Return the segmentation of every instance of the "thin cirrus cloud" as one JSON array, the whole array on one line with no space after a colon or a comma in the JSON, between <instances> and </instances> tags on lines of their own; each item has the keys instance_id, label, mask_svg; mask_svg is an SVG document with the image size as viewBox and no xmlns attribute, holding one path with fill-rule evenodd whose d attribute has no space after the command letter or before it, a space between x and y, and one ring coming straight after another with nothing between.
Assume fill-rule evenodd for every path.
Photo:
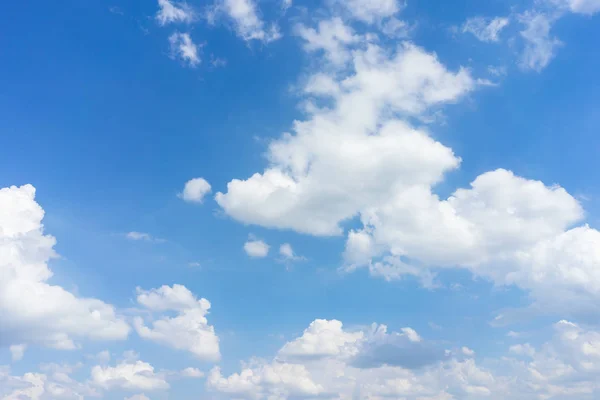
<instances>
[{"instance_id":1,"label":"thin cirrus cloud","mask_svg":"<svg viewBox=\"0 0 600 400\"><path fill-rule=\"evenodd\" d=\"M508 18L500 17L492 18L474 17L467 20L462 27L463 32L472 34L481 41L486 42L498 42L501 31L508 26L510 21Z\"/></svg>"},{"instance_id":2,"label":"thin cirrus cloud","mask_svg":"<svg viewBox=\"0 0 600 400\"><path fill-rule=\"evenodd\" d=\"M278 25L274 23L269 25L265 23L261 16L257 3L253 0L218 0L210 11L208 15L209 22L214 23L220 19L224 19L230 23L232 28L238 37L245 41L259 41L265 43L276 41L282 37Z\"/></svg>"},{"instance_id":3,"label":"thin cirrus cloud","mask_svg":"<svg viewBox=\"0 0 600 400\"><path fill-rule=\"evenodd\" d=\"M192 68L196 67L202 62L199 53L199 45L194 43L189 33L175 32L169 36L169 40L171 57L180 59L184 64Z\"/></svg>"},{"instance_id":4,"label":"thin cirrus cloud","mask_svg":"<svg viewBox=\"0 0 600 400\"><path fill-rule=\"evenodd\" d=\"M133 231L126 233L125 237L130 240L135 241L143 241L155 243L162 243L166 242L166 240L161 238L154 237L154 236L148 233Z\"/></svg>"},{"instance_id":5,"label":"thin cirrus cloud","mask_svg":"<svg viewBox=\"0 0 600 400\"><path fill-rule=\"evenodd\" d=\"M187 3L183 2L179 3L168 0L158 0L159 9L156 15L156 19L159 24L163 26L173 23L191 23L196 19L196 15L194 11Z\"/></svg>"}]
</instances>

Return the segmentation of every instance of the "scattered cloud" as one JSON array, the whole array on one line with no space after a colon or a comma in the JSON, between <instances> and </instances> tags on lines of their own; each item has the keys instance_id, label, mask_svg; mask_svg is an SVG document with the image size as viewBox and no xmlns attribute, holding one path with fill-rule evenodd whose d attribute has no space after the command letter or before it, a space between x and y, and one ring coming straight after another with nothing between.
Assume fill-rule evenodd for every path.
<instances>
[{"instance_id":1,"label":"scattered cloud","mask_svg":"<svg viewBox=\"0 0 600 400\"><path fill-rule=\"evenodd\" d=\"M507 74L507 70L506 67L500 66L489 66L488 69L488 71L492 76L497 77L501 77L506 75Z\"/></svg>"},{"instance_id":2,"label":"scattered cloud","mask_svg":"<svg viewBox=\"0 0 600 400\"><path fill-rule=\"evenodd\" d=\"M263 258L267 256L270 248L270 246L264 242L265 241L250 238L244 245L244 250L248 256L255 258Z\"/></svg>"},{"instance_id":3,"label":"scattered cloud","mask_svg":"<svg viewBox=\"0 0 600 400\"><path fill-rule=\"evenodd\" d=\"M133 231L126 233L126 238L130 240L137 241L144 241L156 243L163 243L167 240L163 239L154 237L148 233Z\"/></svg>"},{"instance_id":4,"label":"scattered cloud","mask_svg":"<svg viewBox=\"0 0 600 400\"><path fill-rule=\"evenodd\" d=\"M555 56L557 50L562 45L561 41L551 35L551 27L555 20L555 17L540 13L534 12L527 12L519 16L519 21L525 28L519 33L525 42L525 48L521 56L520 63L521 68L526 69L533 70L538 72L545 68Z\"/></svg>"},{"instance_id":5,"label":"scattered cloud","mask_svg":"<svg viewBox=\"0 0 600 400\"><path fill-rule=\"evenodd\" d=\"M281 8L283 13L285 13L291 8L293 4L293 0L281 0Z\"/></svg>"},{"instance_id":6,"label":"scattered cloud","mask_svg":"<svg viewBox=\"0 0 600 400\"><path fill-rule=\"evenodd\" d=\"M403 3L398 0L336 0L335 3L346 9L353 18L368 23L373 23L392 16L400 11L403 7Z\"/></svg>"},{"instance_id":7,"label":"scattered cloud","mask_svg":"<svg viewBox=\"0 0 600 400\"><path fill-rule=\"evenodd\" d=\"M211 55L211 62L210 60L211 65L215 68L225 67L227 64L227 60L223 58L217 57L216 57L213 55Z\"/></svg>"},{"instance_id":8,"label":"scattered cloud","mask_svg":"<svg viewBox=\"0 0 600 400\"><path fill-rule=\"evenodd\" d=\"M204 377L204 373L198 369L196 368L189 367L184 369L183 369L180 374L184 377L193 378L200 378Z\"/></svg>"},{"instance_id":9,"label":"scattered cloud","mask_svg":"<svg viewBox=\"0 0 600 400\"><path fill-rule=\"evenodd\" d=\"M200 64L201 60L199 54L199 46L194 43L188 33L174 32L169 38L171 54L171 58L179 58L190 67L194 68Z\"/></svg>"},{"instance_id":10,"label":"scattered cloud","mask_svg":"<svg viewBox=\"0 0 600 400\"><path fill-rule=\"evenodd\" d=\"M305 257L296 255L292 247L289 243L285 243L280 246L279 250L279 254L283 261L301 261L305 260Z\"/></svg>"},{"instance_id":11,"label":"scattered cloud","mask_svg":"<svg viewBox=\"0 0 600 400\"><path fill-rule=\"evenodd\" d=\"M148 391L168 389L170 386L160 373L156 373L153 366L148 363L139 360L132 363L124 362L120 363L113 367L94 366L91 371L91 380L93 384L107 390L117 389L134 390L148 390Z\"/></svg>"},{"instance_id":12,"label":"scattered cloud","mask_svg":"<svg viewBox=\"0 0 600 400\"><path fill-rule=\"evenodd\" d=\"M566 9L574 13L592 15L600 11L600 0L549 0L559 7Z\"/></svg>"},{"instance_id":13,"label":"scattered cloud","mask_svg":"<svg viewBox=\"0 0 600 400\"><path fill-rule=\"evenodd\" d=\"M156 19L161 26L163 26L172 23L192 23L195 19L195 13L191 7L184 2L178 3L168 0L158 0L159 10L156 15Z\"/></svg>"},{"instance_id":14,"label":"scattered cloud","mask_svg":"<svg viewBox=\"0 0 600 400\"><path fill-rule=\"evenodd\" d=\"M478 40L485 42L495 42L499 41L499 35L502 30L509 25L510 21L508 18L500 17L492 18L478 17L474 17L467 20L462 27L462 32L473 34Z\"/></svg>"},{"instance_id":15,"label":"scattered cloud","mask_svg":"<svg viewBox=\"0 0 600 400\"><path fill-rule=\"evenodd\" d=\"M355 35L350 27L344 24L341 18L335 16L332 20L319 21L317 29L307 27L299 24L296 28L296 34L304 40L304 49L309 52L323 51L327 59L332 63L338 65L346 63L350 58L350 52L347 46L358 41L359 37Z\"/></svg>"},{"instance_id":16,"label":"scattered cloud","mask_svg":"<svg viewBox=\"0 0 600 400\"><path fill-rule=\"evenodd\" d=\"M211 192L211 186L205 179L200 177L201 178L195 178L190 180L185 183L183 191L177 195L181 198L186 202L197 203L201 204L204 200L205 196Z\"/></svg>"},{"instance_id":17,"label":"scattered cloud","mask_svg":"<svg viewBox=\"0 0 600 400\"><path fill-rule=\"evenodd\" d=\"M109 12L110 12L117 15L123 16L124 14L124 13L120 7L114 6L110 6L109 8Z\"/></svg>"},{"instance_id":18,"label":"scattered cloud","mask_svg":"<svg viewBox=\"0 0 600 400\"><path fill-rule=\"evenodd\" d=\"M27 348L27 345L23 344L18 344L20 345L11 345L9 348L11 355L12 360L14 361L18 361L22 359Z\"/></svg>"},{"instance_id":19,"label":"scattered cloud","mask_svg":"<svg viewBox=\"0 0 600 400\"><path fill-rule=\"evenodd\" d=\"M219 0L212 11L209 19L216 19L218 15L223 14L230 20L237 35L242 39L246 41L256 40L267 43L280 39L282 35L279 31L279 27L275 24L267 27L259 14L258 6L254 0Z\"/></svg>"},{"instance_id":20,"label":"scattered cloud","mask_svg":"<svg viewBox=\"0 0 600 400\"><path fill-rule=\"evenodd\" d=\"M203 298L199 299L184 286L178 284L171 286L165 286L147 291L137 288L137 302L142 306L155 313L172 311L176 312L176 316L172 317L165 315L153 320L147 325L143 318L139 316L134 318L134 326L140 337L165 345L178 350L188 351L200 360L211 361L216 361L220 360L219 339L215 333L213 326L209 325L206 316L211 306L210 302Z\"/></svg>"}]
</instances>

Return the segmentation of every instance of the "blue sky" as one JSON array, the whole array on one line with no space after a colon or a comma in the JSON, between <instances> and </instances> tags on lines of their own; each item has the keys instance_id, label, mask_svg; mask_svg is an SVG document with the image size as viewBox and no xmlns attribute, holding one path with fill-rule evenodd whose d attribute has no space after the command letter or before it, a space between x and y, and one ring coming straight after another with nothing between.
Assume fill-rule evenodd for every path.
<instances>
[{"instance_id":1,"label":"blue sky","mask_svg":"<svg viewBox=\"0 0 600 400\"><path fill-rule=\"evenodd\" d=\"M600 295L600 192L597 184L600 168L598 50L600 7L598 0L456 1L351 0L347 1L216 0L212 2L152 1L10 2L0 15L0 132L0 399L408 399L594 399L600 395L600 331L597 306Z\"/></svg>"}]
</instances>

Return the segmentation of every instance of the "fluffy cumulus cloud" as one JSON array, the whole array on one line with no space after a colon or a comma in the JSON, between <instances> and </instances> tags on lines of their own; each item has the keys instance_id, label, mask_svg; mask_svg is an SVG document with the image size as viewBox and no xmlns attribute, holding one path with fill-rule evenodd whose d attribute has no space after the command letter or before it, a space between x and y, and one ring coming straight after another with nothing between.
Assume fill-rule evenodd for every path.
<instances>
[{"instance_id":1,"label":"fluffy cumulus cloud","mask_svg":"<svg viewBox=\"0 0 600 400\"><path fill-rule=\"evenodd\" d=\"M50 283L53 274L48 265L49 260L56 256L53 248L56 242L55 238L45 233L42 223L44 211L35 200L35 188L29 184L19 187L14 186L0 189L0 346L23 346L30 343L61 349L75 349L78 345L77 341L86 339L99 340L119 340L127 338L130 328L124 319L117 314L113 306L92 298L79 297L59 286ZM18 347L13 347L13 354L19 355Z\"/></svg>"},{"instance_id":2,"label":"fluffy cumulus cloud","mask_svg":"<svg viewBox=\"0 0 600 400\"><path fill-rule=\"evenodd\" d=\"M272 399L305 398L316 397L323 393L323 387L314 382L305 366L297 364L278 363L264 364L259 363L227 377L223 376L219 367L212 368L207 378L207 385L212 390L224 393L235 398L258 399L267 398Z\"/></svg>"},{"instance_id":3,"label":"fluffy cumulus cloud","mask_svg":"<svg viewBox=\"0 0 600 400\"><path fill-rule=\"evenodd\" d=\"M475 83L467 70L449 71L434 56L411 44L403 44L391 56L375 44L353 54L354 73L339 82L320 73L312 78L328 81L325 92L322 85L318 95L333 100L335 107L323 109L315 108L309 120L295 122L294 133L287 133L270 144L268 154L270 165L263 173L257 173L246 180L229 181L227 193L217 193L216 200L228 215L243 222L277 228L286 228L317 235L337 235L342 233L340 223L353 217L381 199L389 197L391 191L420 184L432 184L440 180L444 171L457 167L459 160L450 150L434 140L423 131L415 129L405 122L391 117L395 113L418 115L429 107L457 100L474 88Z\"/></svg>"},{"instance_id":4,"label":"fluffy cumulus cloud","mask_svg":"<svg viewBox=\"0 0 600 400\"><path fill-rule=\"evenodd\" d=\"M302 25L296 26L296 33L304 42L304 49L309 52L323 52L328 60L332 63L338 65L343 64L348 61L350 57L350 53L347 46L360 40L359 36L355 35L352 29L348 26L339 17L335 17L330 20L324 20L319 22L317 27L313 28Z\"/></svg>"},{"instance_id":5,"label":"fluffy cumulus cloud","mask_svg":"<svg viewBox=\"0 0 600 400\"><path fill-rule=\"evenodd\" d=\"M246 242L243 247L247 255L253 258L263 258L267 256L269 252L270 247L268 244L261 240L251 238L251 239Z\"/></svg>"},{"instance_id":6,"label":"fluffy cumulus cloud","mask_svg":"<svg viewBox=\"0 0 600 400\"><path fill-rule=\"evenodd\" d=\"M108 390L116 389L152 391L153 390L168 389L169 385L162 374L156 373L153 366L145 362L139 360L134 362L122 362L113 367L109 366L104 367L100 366L93 367L91 371L91 379L93 384L101 388Z\"/></svg>"},{"instance_id":7,"label":"fluffy cumulus cloud","mask_svg":"<svg viewBox=\"0 0 600 400\"><path fill-rule=\"evenodd\" d=\"M74 399L95 398L100 397L101 392L89 382L79 382L70 376L77 370L81 368L80 364L73 366L69 365L47 364L40 366L41 372L28 372L20 376L12 375L9 368L0 366L0 399L5 400L21 400L26 399L35 400L58 399Z\"/></svg>"},{"instance_id":8,"label":"fluffy cumulus cloud","mask_svg":"<svg viewBox=\"0 0 600 400\"><path fill-rule=\"evenodd\" d=\"M159 10L157 13L156 18L159 24L164 26L170 23L189 23L193 22L195 18L195 14L191 7L184 2L180 3L176 3L169 0L158 0Z\"/></svg>"},{"instance_id":9,"label":"fluffy cumulus cloud","mask_svg":"<svg viewBox=\"0 0 600 400\"><path fill-rule=\"evenodd\" d=\"M555 325L556 337L536 349L528 344L519 345L529 351L510 351L496 360L486 360L487 367L480 364L473 351L465 347L443 351L409 327L389 334L384 324L364 330L346 331L340 321L316 320L297 338L285 344L271 361L255 359L242 365L241 372L225 376L219 367L213 368L207 377L207 388L228 398L263 399L324 398L347 399L361 398L381 400L392 398L411 400L491 399L496 400L508 398L522 400L536 398L593 399L600 388L597 382L599 337L597 332L584 329L570 322L562 321Z\"/></svg>"},{"instance_id":10,"label":"fluffy cumulus cloud","mask_svg":"<svg viewBox=\"0 0 600 400\"><path fill-rule=\"evenodd\" d=\"M343 354L347 356L355 354L358 341L362 340L364 336L364 332L348 332L344 331L342 322L335 320L314 320L304 332L302 336L284 345L279 352L280 358L289 359L317 358L329 356L339 356Z\"/></svg>"},{"instance_id":11,"label":"fluffy cumulus cloud","mask_svg":"<svg viewBox=\"0 0 600 400\"><path fill-rule=\"evenodd\" d=\"M184 63L193 68L199 65L201 61L199 54L199 46L194 43L189 33L175 32L169 36L169 40L171 55L172 58L179 58Z\"/></svg>"},{"instance_id":12,"label":"fluffy cumulus cloud","mask_svg":"<svg viewBox=\"0 0 600 400\"><path fill-rule=\"evenodd\" d=\"M211 186L205 179L200 177L201 178L195 178L190 180L185 183L183 191L179 195L184 201L194 203L202 203L206 195L212 191Z\"/></svg>"},{"instance_id":13,"label":"fluffy cumulus cloud","mask_svg":"<svg viewBox=\"0 0 600 400\"><path fill-rule=\"evenodd\" d=\"M325 398L346 399L362 398L380 400L394 398L413 400L492 399L565 399L590 400L599 394L600 386L597 382L600 337L598 332L587 330L568 321L559 321L554 327L556 333L553 339L536 348L526 343L512 346L504 355L496 359L477 360L474 351L466 347L442 351L409 327L389 334L385 325L375 325L369 330L345 331L340 321L316 320L297 338L285 344L271 361L256 359L242 365L241 372L225 376L219 367L213 368L207 378L207 388L213 392L224 394L224 398L263 399Z\"/></svg>"},{"instance_id":14,"label":"fluffy cumulus cloud","mask_svg":"<svg viewBox=\"0 0 600 400\"><path fill-rule=\"evenodd\" d=\"M364 34L356 35L342 19L334 17L318 23L316 28L298 28L307 52L330 62L309 76L304 87L306 118L294 122L292 129L270 143L267 151L268 167L244 179L233 179L228 183L226 192L216 194L215 199L229 216L244 223L322 236L347 234L344 270L367 268L372 275L392 280L413 274L428 286L436 286L435 275L439 268L465 268L500 285L515 285L530 292L537 305L553 303L552 290L560 290L563 295L563 309L580 309L591 298L599 299L597 268L598 231L582 224L584 213L578 201L561 187L522 177L504 169L485 172L474 178L469 188L461 188L445 199L435 194L435 186L443 181L445 175L461 166L461 158L450 148L433 138L426 128L416 128L414 120L425 121L443 106L460 101L479 86L467 68L449 69L433 54L407 41L390 50ZM520 21L527 28L521 33L527 45L522 65L540 70L550 61L558 42L550 36L551 16L531 12L520 15ZM464 28L486 40L495 41L508 19L472 19ZM344 232L344 223L357 218L363 227Z\"/></svg>"},{"instance_id":15,"label":"fluffy cumulus cloud","mask_svg":"<svg viewBox=\"0 0 600 400\"><path fill-rule=\"evenodd\" d=\"M473 34L476 38L484 42L497 42L499 39L499 34L510 22L508 18L499 17L493 18L475 17L467 20L463 26L461 31Z\"/></svg>"},{"instance_id":16,"label":"fluffy cumulus cloud","mask_svg":"<svg viewBox=\"0 0 600 400\"><path fill-rule=\"evenodd\" d=\"M137 300L140 305L155 313L162 313L173 311L178 314L173 317L163 315L151 321L149 325L139 316L134 319L134 326L140 337L165 345L178 350L188 351L200 360L211 361L218 361L220 357L219 344L219 339L216 334L213 326L209 325L206 316L211 306L210 302L203 298L199 299L183 285L172 285L146 291L138 288Z\"/></svg>"}]
</instances>

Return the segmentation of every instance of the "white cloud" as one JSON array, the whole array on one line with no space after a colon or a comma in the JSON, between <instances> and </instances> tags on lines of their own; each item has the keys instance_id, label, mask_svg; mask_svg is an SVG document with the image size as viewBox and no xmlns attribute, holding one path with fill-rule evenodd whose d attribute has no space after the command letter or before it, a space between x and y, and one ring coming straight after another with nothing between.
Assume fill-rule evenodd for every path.
<instances>
[{"instance_id":1,"label":"white cloud","mask_svg":"<svg viewBox=\"0 0 600 400\"><path fill-rule=\"evenodd\" d=\"M489 66L488 68L488 72L492 75L496 77L501 77L506 75L507 73L506 67L500 66Z\"/></svg>"},{"instance_id":2,"label":"white cloud","mask_svg":"<svg viewBox=\"0 0 600 400\"><path fill-rule=\"evenodd\" d=\"M364 332L347 332L342 329L343 325L342 322L335 320L314 320L304 332L302 336L292 341L285 344L278 353L281 358L286 359L295 359L310 358L332 356L338 356L342 354L351 355L356 354L356 343L364 337Z\"/></svg>"},{"instance_id":3,"label":"white cloud","mask_svg":"<svg viewBox=\"0 0 600 400\"><path fill-rule=\"evenodd\" d=\"M194 44L189 34L190 33L184 33L176 32L169 36L169 40L172 58L178 57L189 66L193 68L200 64L201 60L199 54L198 45Z\"/></svg>"},{"instance_id":4,"label":"white cloud","mask_svg":"<svg viewBox=\"0 0 600 400\"><path fill-rule=\"evenodd\" d=\"M596 13L600 11L600 0L551 0L560 7L563 7L574 13L584 14L591 15Z\"/></svg>"},{"instance_id":5,"label":"white cloud","mask_svg":"<svg viewBox=\"0 0 600 400\"><path fill-rule=\"evenodd\" d=\"M281 37L278 26L274 24L267 28L264 22L259 15L258 7L254 0L219 0L216 7L214 14L218 14L219 12L223 12L229 17L233 24L234 29L239 37L246 41L254 40L258 40L266 43L274 41Z\"/></svg>"},{"instance_id":6,"label":"white cloud","mask_svg":"<svg viewBox=\"0 0 600 400\"><path fill-rule=\"evenodd\" d=\"M189 23L193 22L195 18L195 14L192 8L184 2L180 3L175 3L169 0L158 0L159 10L157 13L156 18L159 24L163 26L172 23Z\"/></svg>"},{"instance_id":7,"label":"white cloud","mask_svg":"<svg viewBox=\"0 0 600 400\"><path fill-rule=\"evenodd\" d=\"M315 321L300 337L286 344L272 361L255 359L243 364L240 372L224 376L219 368L213 368L207 379L207 389L225 394L230 398L264 399L309 398L317 397L343 399L360 398L378 400L397 398L409 400L449 400L454 399L477 400L484 398L492 400L523 400L553 398L568 400L593 400L600 389L597 379L600 351L600 335L596 332L584 329L570 322L562 321L555 325L556 336L537 350L529 345L511 348L507 354L496 359L488 359L485 367L478 365L473 357L474 351L464 346L443 356L437 353L432 357L432 347L412 329L406 328L397 333L387 333L384 325L374 325L371 330L354 332L364 334L348 337L349 332L343 330L339 321ZM357 356L366 354L374 362L360 363ZM284 358L285 352L295 347L294 357Z\"/></svg>"},{"instance_id":8,"label":"white cloud","mask_svg":"<svg viewBox=\"0 0 600 400\"><path fill-rule=\"evenodd\" d=\"M40 400L45 392L45 387L47 376L43 374L31 373L26 373L21 377L13 377L9 376L5 380L6 377L0 374L0 395L3 400L19 400L23 399ZM2 382L6 380L8 382Z\"/></svg>"},{"instance_id":9,"label":"white cloud","mask_svg":"<svg viewBox=\"0 0 600 400\"><path fill-rule=\"evenodd\" d=\"M390 118L393 114L422 115L430 107L456 101L474 88L475 84L468 71L449 72L434 56L413 45L404 44L391 56L375 44L353 53L354 73L335 82L330 93L319 93L319 95L331 98L335 106L330 109L315 109L309 120L294 122L294 134L285 134L270 144L268 154L270 165L263 173L257 173L246 180L233 180L227 184L228 193L217 193L215 199L228 215L243 222L274 228L284 228L317 235L338 235L342 233L340 223L367 209L400 188L423 184L428 185L439 181L445 171L456 168L460 160L447 148L404 122Z\"/></svg>"},{"instance_id":10,"label":"white cloud","mask_svg":"<svg viewBox=\"0 0 600 400\"><path fill-rule=\"evenodd\" d=\"M198 300L184 285L172 285L146 291L139 289L137 299L138 303L152 311L177 311L176 317L163 316L159 319L152 321L151 326L147 326L142 317L135 317L134 322L135 329L142 338L166 345L175 349L188 351L201 360L216 361L220 360L219 339L215 333L213 326L209 325L206 316L211 306L210 302L203 298Z\"/></svg>"},{"instance_id":11,"label":"white cloud","mask_svg":"<svg viewBox=\"0 0 600 400\"><path fill-rule=\"evenodd\" d=\"M94 358L97 362L101 364L105 364L109 362L111 358L111 355L109 351L107 350L105 350L98 353L94 356Z\"/></svg>"},{"instance_id":12,"label":"white cloud","mask_svg":"<svg viewBox=\"0 0 600 400\"><path fill-rule=\"evenodd\" d=\"M510 22L508 18L498 17L495 18L475 17L467 20L462 27L462 31L465 32L471 33L479 40L485 42L497 42L499 39L499 34Z\"/></svg>"},{"instance_id":13,"label":"white cloud","mask_svg":"<svg viewBox=\"0 0 600 400\"><path fill-rule=\"evenodd\" d=\"M133 231L126 233L126 238L131 240L138 241L145 241L157 243L161 243L165 242L165 240L160 238L153 237L153 236L147 233L134 231Z\"/></svg>"},{"instance_id":14,"label":"white cloud","mask_svg":"<svg viewBox=\"0 0 600 400\"><path fill-rule=\"evenodd\" d=\"M296 34L304 40L304 49L308 52L323 51L327 59L332 63L338 65L346 63L350 58L349 45L355 43L360 39L359 36L355 35L350 27L344 24L341 18L335 17L330 20L324 20L319 22L317 29L307 27L299 24L296 28Z\"/></svg>"},{"instance_id":15,"label":"white cloud","mask_svg":"<svg viewBox=\"0 0 600 400\"><path fill-rule=\"evenodd\" d=\"M556 17L554 17L540 13L532 12L528 12L520 15L519 20L525 27L520 33L525 42L525 48L521 56L520 65L523 69L530 69L538 72L545 68L554 57L558 48L562 45L561 41L551 35L550 31Z\"/></svg>"},{"instance_id":16,"label":"white cloud","mask_svg":"<svg viewBox=\"0 0 600 400\"><path fill-rule=\"evenodd\" d=\"M381 28L381 32L387 36L394 38L400 39L404 39L408 38L410 34L414 27L410 25L406 22L397 18L393 17L387 20L382 24Z\"/></svg>"},{"instance_id":17,"label":"white cloud","mask_svg":"<svg viewBox=\"0 0 600 400\"><path fill-rule=\"evenodd\" d=\"M187 202L198 203L202 203L205 196L211 192L211 186L205 179L200 177L201 178L195 178L190 180L185 183L183 191L178 196Z\"/></svg>"},{"instance_id":18,"label":"white cloud","mask_svg":"<svg viewBox=\"0 0 600 400\"><path fill-rule=\"evenodd\" d=\"M560 187L521 177L503 169L486 172L475 178L468 189L459 189L450 197L441 200L434 192L434 186L443 180L445 174L458 168L462 160L450 148L435 140L424 128L416 129L408 121L427 116L441 106L458 101L479 85L467 69L449 70L432 54L410 43L404 43L394 52L362 38L347 55L350 59L341 65L330 64L314 72L306 81L307 119L294 122L291 130L269 144L267 168L244 180L234 179L227 184L227 193L216 193L215 200L229 216L244 223L323 236L343 234L343 223L358 217L363 227L346 233L345 270L367 267L372 275L392 280L413 274L428 287L436 287L436 270L440 268L465 268L500 285L515 285L530 292L537 310L558 307L568 315L582 311L591 298L600 298L595 269L597 231L588 227L572 228L583 221L584 213L577 200ZM532 54L545 49L543 42L549 38L550 21L542 14L525 13L519 20L530 27L522 34L530 43ZM549 60L542 56L528 56L528 65L537 69ZM561 290L562 302L552 295L552 286Z\"/></svg>"},{"instance_id":19,"label":"white cloud","mask_svg":"<svg viewBox=\"0 0 600 400\"><path fill-rule=\"evenodd\" d=\"M305 260L305 257L296 255L292 247L289 243L285 243L280 246L279 251L280 256L283 261L301 261Z\"/></svg>"},{"instance_id":20,"label":"white cloud","mask_svg":"<svg viewBox=\"0 0 600 400\"><path fill-rule=\"evenodd\" d=\"M306 368L302 365L282 363L259 365L255 368L246 368L239 374L234 374L228 377L223 376L219 367L212 368L207 378L207 385L210 389L234 396L246 396L257 399L266 398L280 399L313 397L323 393L323 388L312 380Z\"/></svg>"},{"instance_id":21,"label":"white cloud","mask_svg":"<svg viewBox=\"0 0 600 400\"><path fill-rule=\"evenodd\" d=\"M291 8L293 4L293 0L281 0L281 8L283 13L284 13Z\"/></svg>"},{"instance_id":22,"label":"white cloud","mask_svg":"<svg viewBox=\"0 0 600 400\"><path fill-rule=\"evenodd\" d=\"M397 0L337 0L336 2L343 7L356 19L364 22L371 23L375 22L387 17L390 17L400 11L403 5Z\"/></svg>"},{"instance_id":23,"label":"white cloud","mask_svg":"<svg viewBox=\"0 0 600 400\"><path fill-rule=\"evenodd\" d=\"M204 377L204 373L198 369L196 368L188 367L181 371L181 376L185 377L194 378L200 378Z\"/></svg>"},{"instance_id":24,"label":"white cloud","mask_svg":"<svg viewBox=\"0 0 600 400\"><path fill-rule=\"evenodd\" d=\"M40 365L40 368L44 373L27 372L22 376L11 376L10 369L0 366L0 399L5 400L18 400L27 399L34 400L57 399L79 399L100 397L100 393L87 382L78 382L69 375L82 366L80 365L73 366L52 364Z\"/></svg>"},{"instance_id":25,"label":"white cloud","mask_svg":"<svg viewBox=\"0 0 600 400\"><path fill-rule=\"evenodd\" d=\"M144 394L137 394L130 397L127 397L123 400L151 400Z\"/></svg>"},{"instance_id":26,"label":"white cloud","mask_svg":"<svg viewBox=\"0 0 600 400\"><path fill-rule=\"evenodd\" d=\"M281 245L279 251L280 255L287 259L291 259L295 257L293 250L290 244L289 243L285 243Z\"/></svg>"},{"instance_id":27,"label":"white cloud","mask_svg":"<svg viewBox=\"0 0 600 400\"><path fill-rule=\"evenodd\" d=\"M535 349L528 343L524 344L520 344L514 345L509 347L509 353L521 356L521 355L525 356L532 357L535 355Z\"/></svg>"},{"instance_id":28,"label":"white cloud","mask_svg":"<svg viewBox=\"0 0 600 400\"><path fill-rule=\"evenodd\" d=\"M251 239L244 244L244 250L248 256L255 258L263 258L267 256L270 248L270 246L263 241Z\"/></svg>"},{"instance_id":29,"label":"white cloud","mask_svg":"<svg viewBox=\"0 0 600 400\"><path fill-rule=\"evenodd\" d=\"M91 371L91 379L93 384L107 390L117 389L136 390L155 390L168 389L170 386L161 374L155 373L154 367L147 363L142 361L136 361L132 363L123 362L113 367L94 366Z\"/></svg>"},{"instance_id":30,"label":"white cloud","mask_svg":"<svg viewBox=\"0 0 600 400\"><path fill-rule=\"evenodd\" d=\"M465 356L472 357L475 355L475 351L465 346L464 345L461 349L461 351Z\"/></svg>"},{"instance_id":31,"label":"white cloud","mask_svg":"<svg viewBox=\"0 0 600 400\"><path fill-rule=\"evenodd\" d=\"M23 344L18 344L20 345L11 345L9 348L11 355L12 360L14 361L18 361L22 359L27 348L27 345Z\"/></svg>"},{"instance_id":32,"label":"white cloud","mask_svg":"<svg viewBox=\"0 0 600 400\"><path fill-rule=\"evenodd\" d=\"M44 211L35 201L35 188L30 185L0 189L0 336L4 345L20 345L32 343L59 349L72 349L77 347L75 340L85 339L102 340L121 340L127 338L130 328L124 319L117 315L113 307L97 299L77 297L60 286L47 283L53 274L48 265L48 261L56 256L53 249L55 242L54 237L44 234L42 222Z\"/></svg>"}]
</instances>

